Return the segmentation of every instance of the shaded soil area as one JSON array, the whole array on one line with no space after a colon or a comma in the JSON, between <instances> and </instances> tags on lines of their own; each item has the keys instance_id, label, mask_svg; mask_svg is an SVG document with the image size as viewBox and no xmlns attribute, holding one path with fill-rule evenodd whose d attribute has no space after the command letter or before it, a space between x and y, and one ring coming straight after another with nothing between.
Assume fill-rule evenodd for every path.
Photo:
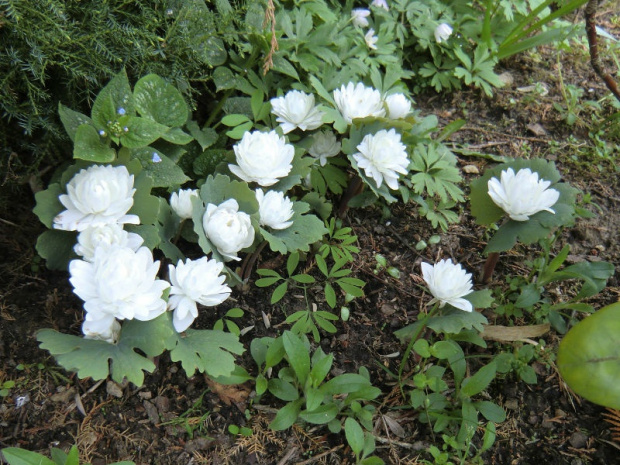
<instances>
[{"instance_id":1,"label":"shaded soil area","mask_svg":"<svg viewBox=\"0 0 620 465\"><path fill-rule=\"evenodd\" d=\"M0 447L16 446L47 453L50 447L79 446L82 459L99 465L125 459L141 464L218 464L355 463L342 435L330 434L325 427L297 426L281 433L267 428L281 402L267 396L258 405L252 403L252 385L222 388L199 375L187 378L181 367L162 356L154 373L146 376L143 387L80 379L58 368L46 352L39 349L34 334L43 327L79 335L82 313L81 302L72 292L66 273L47 271L32 248L43 227L31 212L34 202L30 187L7 180L0 201L0 390L7 381L15 382L0 399ZM571 244L571 260L606 260L619 269L620 189L614 155L603 156L587 134L592 130L589 113L584 111L575 125L569 127L552 104L564 102L558 76L560 64L565 87L569 83L584 89L593 101L607 94L605 87L587 67L587 51L575 44L572 51L559 54L549 50L504 62L508 85L491 99L474 90L418 97L417 105L425 114L436 113L444 125L462 117L468 123L451 138L466 180L493 163L489 156L540 157L555 161L568 182L592 196L588 209L598 214L592 219L582 220L559 240L558 250L566 243ZM320 347L336 356L332 376L368 367L373 384L384 392L377 402L376 429L378 453L387 463L417 464L431 444L441 446L441 439L408 408L389 372L397 371L403 347L392 332L415 321L427 300L421 289L420 262L452 257L477 275L484 261L485 230L474 223L464 204L459 224L452 225L439 242L417 251L416 244L439 233L417 214L415 205L394 205L389 216L379 206L349 212L344 222L353 228L361 251L353 265L354 275L366 281L365 297L352 302L349 322L337 321L337 334L322 334ZM527 385L511 375L496 379L484 394L507 410L507 420L497 426L497 444L484 456L484 464L620 464L620 441L614 442L610 424L603 419L603 409L573 395L557 374L552 357L561 337L552 331L544 335L545 351L534 364L539 383ZM240 339L248 346L253 337L275 336L284 329L286 316L305 307L304 299L293 292L275 306L268 304L272 290L253 287L254 275L247 290L234 290L234 301L218 307L216 312L202 312L194 327L209 328L232 306L242 307L246 315L236 323L242 328L255 327ZM524 264L538 249L521 247L503 256L490 286L505 287L504 277L527 274ZM614 275L603 292L589 302L597 308L619 300L620 288ZM472 357L511 349L511 344L489 341L489 349L466 346ZM375 266L378 252L401 272L398 280ZM265 252L260 261L282 271L284 260ZM251 436L230 434L229 425L250 426ZM239 361L252 373L256 369L247 353ZM485 313L491 323L508 324L490 310ZM511 320L514 325L533 323L527 316Z\"/></svg>"}]
</instances>

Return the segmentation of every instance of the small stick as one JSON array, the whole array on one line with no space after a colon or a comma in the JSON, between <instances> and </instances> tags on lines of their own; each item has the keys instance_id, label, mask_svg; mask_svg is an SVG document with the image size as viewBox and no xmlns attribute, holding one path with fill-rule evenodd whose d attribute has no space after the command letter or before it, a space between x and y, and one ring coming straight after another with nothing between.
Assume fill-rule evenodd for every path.
<instances>
[{"instance_id":1,"label":"small stick","mask_svg":"<svg viewBox=\"0 0 620 465\"><path fill-rule=\"evenodd\" d=\"M291 447L293 448L289 449L287 453L278 461L277 465L284 465L288 464L290 459L297 451L297 447Z\"/></svg>"},{"instance_id":2,"label":"small stick","mask_svg":"<svg viewBox=\"0 0 620 465\"><path fill-rule=\"evenodd\" d=\"M599 4L599 0L589 0L585 8L584 14L585 18L585 27L587 35L591 60L590 61L592 67L596 73L605 83L607 87L620 102L620 90L611 75L604 70L601 64L599 54L596 28L595 17L597 8Z\"/></svg>"},{"instance_id":3,"label":"small stick","mask_svg":"<svg viewBox=\"0 0 620 465\"><path fill-rule=\"evenodd\" d=\"M298 462L297 465L307 465L313 463L330 454L335 452L343 447L343 443L329 450L311 458L302 462Z\"/></svg>"}]
</instances>

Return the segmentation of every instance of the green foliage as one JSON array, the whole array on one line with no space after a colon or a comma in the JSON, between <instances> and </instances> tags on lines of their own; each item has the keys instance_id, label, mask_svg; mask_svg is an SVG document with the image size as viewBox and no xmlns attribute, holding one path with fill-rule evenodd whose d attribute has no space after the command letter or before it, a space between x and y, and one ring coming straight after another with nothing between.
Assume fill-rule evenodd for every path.
<instances>
[{"instance_id":1,"label":"green foliage","mask_svg":"<svg viewBox=\"0 0 620 465\"><path fill-rule=\"evenodd\" d=\"M64 139L56 113L59 102L84 113L92 104L92 96L124 66L133 79L153 72L180 87L188 100L192 100L210 78L212 67L222 64L227 58L226 48L241 46L240 35L255 30L257 15L261 15L261 7L250 2L218 2L216 8L210 8L205 2L197 0L154 1L147 5L117 0L103 3L93 0L68 3L60 0L8 0L0 2L4 14L0 39L5 46L0 54L0 69L3 79L0 89L0 107L3 113L0 134L16 152L23 152L22 148L33 143L38 163L45 156L50 156L45 145L50 142L62 150L57 144ZM46 143L39 144L40 137L47 139Z\"/></svg>"},{"instance_id":2,"label":"green foliage","mask_svg":"<svg viewBox=\"0 0 620 465\"><path fill-rule=\"evenodd\" d=\"M588 0L574 0L565 2L558 8L551 10L550 6L554 4L553 0L546 0L539 3L529 11L523 7L516 18L509 18L514 22L519 21L516 25L511 27L506 35L498 46L497 57L501 59L529 49L554 42L560 42L576 32L575 26L571 24L560 23L553 26L552 22L575 11L585 4ZM489 21L485 21L485 27L488 31L493 27ZM550 24L551 28L545 29Z\"/></svg>"},{"instance_id":3,"label":"green foliage","mask_svg":"<svg viewBox=\"0 0 620 465\"><path fill-rule=\"evenodd\" d=\"M323 243L320 247L318 252L324 260L330 255L334 261L345 259L349 262L354 262L353 254L359 253L359 248L354 245L357 241L357 236L353 235L351 227L343 227L340 219L332 218L328 221L324 221L327 228L327 237L323 238Z\"/></svg>"},{"instance_id":4,"label":"green foliage","mask_svg":"<svg viewBox=\"0 0 620 465\"><path fill-rule=\"evenodd\" d=\"M225 325L229 332L235 334L238 338L241 332L239 326L234 322L233 318L239 318L243 317L244 313L242 309L238 308L232 308L227 311L225 315L214 323L213 329L217 331L222 331Z\"/></svg>"},{"instance_id":5,"label":"green foliage","mask_svg":"<svg viewBox=\"0 0 620 465\"><path fill-rule=\"evenodd\" d=\"M188 330L184 338L178 334L172 325L171 314L167 313L151 321L128 320L124 322L117 344L64 334L48 329L41 330L36 334L41 348L49 351L60 365L70 371L76 371L80 378L90 377L95 380L106 379L110 374L112 379L119 383L126 379L140 387L144 380L144 371L151 373L156 368L151 359L170 349L172 361L180 361L188 376L192 376L197 369L214 377L231 375L235 367L233 354L239 354L244 351L236 335L220 331L200 330Z\"/></svg>"},{"instance_id":6,"label":"green foliage","mask_svg":"<svg viewBox=\"0 0 620 465\"><path fill-rule=\"evenodd\" d=\"M497 372L504 374L511 372L515 372L520 380L528 384L537 384L537 375L531 364L535 357L535 349L533 345L525 344L512 352L503 352L494 357L497 365Z\"/></svg>"},{"instance_id":7,"label":"green foliage","mask_svg":"<svg viewBox=\"0 0 620 465\"><path fill-rule=\"evenodd\" d=\"M68 454L57 448L51 448L51 460L41 454L18 448L10 447L2 449L2 454L9 465L80 465L79 456L79 452L76 446L72 446ZM131 461L115 462L109 465L136 465ZM84 462L83 465L90 465Z\"/></svg>"},{"instance_id":8,"label":"green foliage","mask_svg":"<svg viewBox=\"0 0 620 465\"><path fill-rule=\"evenodd\" d=\"M535 322L548 322L560 333L565 333L567 328L567 321L570 317L565 315L569 312L576 311L588 313L593 312L594 308L584 300L597 294L604 289L609 278L613 275L615 270L612 264L605 262L590 262L586 261L567 266L563 266L570 252L570 246L566 245L555 257L551 258L550 251L558 236L539 241L544 252L531 262L524 262L532 268L528 276L507 277L508 289L495 291L497 304L495 313L509 317L523 317L525 312L533 317ZM545 289L552 283L573 282L582 283L575 290L574 295L567 296L553 304Z\"/></svg>"},{"instance_id":9,"label":"green foliage","mask_svg":"<svg viewBox=\"0 0 620 465\"><path fill-rule=\"evenodd\" d=\"M286 229L269 231L263 228L259 228L264 239L269 243L271 250L284 254L298 251L307 252L310 250L310 245L322 239L327 231L322 221L314 215L305 215L310 209L310 205L304 202L296 201L293 204L293 216L291 217L292 225Z\"/></svg>"},{"instance_id":10,"label":"green foliage","mask_svg":"<svg viewBox=\"0 0 620 465\"><path fill-rule=\"evenodd\" d=\"M270 427L275 430L287 429L299 420L312 424L327 425L332 432L339 432L342 426L339 416L345 416L345 435L356 447L361 438L357 427L372 431L372 418L373 406L361 404L375 399L382 392L371 385L367 369L361 368L359 374L351 373L342 374L327 380L334 360L333 355L324 353L320 347L310 356L310 345L307 339L286 330L281 337L253 339L250 350L253 358L260 370L256 378L256 390L258 398L268 392L277 398L286 402L285 406L279 409ZM374 448L363 433L361 443L368 441L368 445L361 446L359 451L353 450L359 460L371 454ZM278 372L277 378L268 379L268 373L282 362L285 364ZM350 420L354 420L357 426L352 426ZM361 463L380 463L378 462L357 462Z\"/></svg>"},{"instance_id":11,"label":"green foliage","mask_svg":"<svg viewBox=\"0 0 620 465\"><path fill-rule=\"evenodd\" d=\"M435 433L444 433L452 436L454 449L461 452L463 456L468 456L473 445L472 440L478 429L481 415L486 422L483 445L477 452L477 456L488 449L494 443L494 438L487 437L487 431L494 431L494 423L502 423L506 417L504 410L496 403L486 400L478 400L472 399L484 391L496 377L498 363L494 360L483 366L473 375L466 377L467 367L463 350L454 340L438 341L431 345L426 339L418 339L412 349L421 357L412 380L413 388L409 393L410 406L419 411L419 420L431 424ZM447 364L452 375L450 378L443 363ZM452 396L450 387L453 383L456 392Z\"/></svg>"},{"instance_id":12,"label":"green foliage","mask_svg":"<svg viewBox=\"0 0 620 465\"><path fill-rule=\"evenodd\" d=\"M597 311L580 322L567 333L562 340L558 351L557 364L560 373L568 385L578 394L595 403L614 409L620 409L618 375L620 367L619 339L620 305L616 303L605 307Z\"/></svg>"},{"instance_id":13,"label":"green foliage","mask_svg":"<svg viewBox=\"0 0 620 465\"><path fill-rule=\"evenodd\" d=\"M337 295L334 286L338 286L346 295L347 302L354 298L363 296L363 288L365 282L357 278L351 277L352 270L343 268L349 261L345 258L336 261L330 270L325 259L320 255L315 255L316 265L324 277L321 284L325 299L330 308L335 308L337 301ZM287 262L288 279L284 277L274 270L266 269L258 269L256 273L263 277L256 281L256 287L266 287L278 284L272 293L271 304L277 303L284 297L291 286L303 289L307 301L309 288L316 287L317 280L311 275L304 273L294 274L298 266L300 257L298 252L289 255ZM339 318L330 312L317 310L317 306L313 303L304 310L297 311L287 317L286 323L294 323L291 332L298 334L312 333L315 341L320 341L319 327L329 333L336 333L336 328L331 322Z\"/></svg>"},{"instance_id":14,"label":"green foliage","mask_svg":"<svg viewBox=\"0 0 620 465\"><path fill-rule=\"evenodd\" d=\"M312 333L314 340L318 342L320 338L319 328L328 333L333 334L337 333L337 329L331 321L336 321L339 317L330 312L317 310L315 304L312 309L307 309L298 311L290 315L286 318L285 322L293 325L290 331L297 335Z\"/></svg>"}]
</instances>

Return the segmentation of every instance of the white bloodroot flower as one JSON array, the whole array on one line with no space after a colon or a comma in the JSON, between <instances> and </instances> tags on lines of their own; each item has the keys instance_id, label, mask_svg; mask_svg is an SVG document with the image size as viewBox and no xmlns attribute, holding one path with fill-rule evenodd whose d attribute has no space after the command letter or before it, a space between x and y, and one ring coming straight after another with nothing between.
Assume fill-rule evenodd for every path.
<instances>
[{"instance_id":1,"label":"white bloodroot flower","mask_svg":"<svg viewBox=\"0 0 620 465\"><path fill-rule=\"evenodd\" d=\"M539 174L527 168L521 169L515 174L512 168L501 171L500 180L494 177L488 181L488 193L492 200L508 214L510 218L516 221L527 221L529 217L543 210L555 214L555 210L550 208L558 201L560 194L557 190L548 188L552 182L539 178Z\"/></svg>"},{"instance_id":2,"label":"white bloodroot flower","mask_svg":"<svg viewBox=\"0 0 620 465\"><path fill-rule=\"evenodd\" d=\"M361 27L367 27L369 24L367 17L371 14L370 10L366 9L359 8L357 9L353 9L351 12L352 23L356 26Z\"/></svg>"},{"instance_id":3,"label":"white bloodroot flower","mask_svg":"<svg viewBox=\"0 0 620 465\"><path fill-rule=\"evenodd\" d=\"M315 99L314 95L305 93L297 90L288 91L283 97L274 98L270 100L272 107L272 113L277 116L276 121L280 123L284 134L286 134L299 127L303 131L318 129L323 124L322 118L324 114L315 103Z\"/></svg>"},{"instance_id":4,"label":"white bloodroot flower","mask_svg":"<svg viewBox=\"0 0 620 465\"><path fill-rule=\"evenodd\" d=\"M112 315L106 315L99 320L85 320L82 325L82 330L85 339L101 340L113 344L117 342L120 335L121 325Z\"/></svg>"},{"instance_id":5,"label":"white bloodroot flower","mask_svg":"<svg viewBox=\"0 0 620 465\"><path fill-rule=\"evenodd\" d=\"M377 7L385 9L387 11L389 11L389 7L386 0L373 0L371 3L371 5Z\"/></svg>"},{"instance_id":6,"label":"white bloodroot flower","mask_svg":"<svg viewBox=\"0 0 620 465\"><path fill-rule=\"evenodd\" d=\"M398 174L406 174L408 170L409 161L405 146L401 141L401 136L393 129L388 130L381 130L373 135L366 135L357 147L358 153L353 154L353 158L357 161L358 167L364 169L367 176L375 180L378 187L385 181L388 187L394 190L398 189Z\"/></svg>"},{"instance_id":7,"label":"white bloodroot flower","mask_svg":"<svg viewBox=\"0 0 620 465\"><path fill-rule=\"evenodd\" d=\"M69 231L81 231L89 227L112 223L125 224L139 224L139 217L135 215L127 215L133 204L133 197L135 190L133 186L134 177L130 174L125 166L95 165L78 172L67 184L67 194L60 195L59 200L67 209L54 218L54 228Z\"/></svg>"},{"instance_id":8,"label":"white bloodroot flower","mask_svg":"<svg viewBox=\"0 0 620 465\"><path fill-rule=\"evenodd\" d=\"M181 333L190 326L198 315L197 303L206 306L216 306L223 302L229 297L231 290L225 283L226 276L221 274L224 264L213 259L209 260L206 256L196 260L188 259L184 262L179 260L176 266L169 265L169 278L172 285L168 302L168 309L173 310L173 324L177 332Z\"/></svg>"},{"instance_id":9,"label":"white bloodroot flower","mask_svg":"<svg viewBox=\"0 0 620 465\"><path fill-rule=\"evenodd\" d=\"M293 208L293 202L281 192L277 191L270 191L265 194L260 188L255 191L256 198L259 204L260 225L269 227L273 229L280 230L286 229L294 223L290 220L294 213Z\"/></svg>"},{"instance_id":10,"label":"white bloodroot flower","mask_svg":"<svg viewBox=\"0 0 620 465\"><path fill-rule=\"evenodd\" d=\"M237 252L253 244L255 232L250 217L247 213L238 211L239 205L235 199L230 199L218 205L208 204L203 219L203 226L206 236L217 249L220 254L227 259L238 261Z\"/></svg>"},{"instance_id":11,"label":"white bloodroot flower","mask_svg":"<svg viewBox=\"0 0 620 465\"><path fill-rule=\"evenodd\" d=\"M373 30L371 27L365 35L365 41L367 45L370 49L375 50L377 49L376 43L378 42L378 38L375 34L374 28Z\"/></svg>"},{"instance_id":12,"label":"white bloodroot flower","mask_svg":"<svg viewBox=\"0 0 620 465\"><path fill-rule=\"evenodd\" d=\"M321 166L325 166L328 158L338 155L341 151L341 144L337 139L335 134L330 129L313 134L312 138L313 142L308 151L310 155L319 160Z\"/></svg>"},{"instance_id":13,"label":"white bloodroot flower","mask_svg":"<svg viewBox=\"0 0 620 465\"><path fill-rule=\"evenodd\" d=\"M94 260L95 250L99 247L109 248L112 246L128 247L134 251L137 251L143 243L143 239L139 234L127 232L118 224L112 223L87 228L78 234L77 241L79 242L73 247L76 254L82 256L83 260L91 262Z\"/></svg>"},{"instance_id":14,"label":"white bloodroot flower","mask_svg":"<svg viewBox=\"0 0 620 465\"><path fill-rule=\"evenodd\" d=\"M292 162L294 155L294 147L286 143L284 138L279 136L275 130L267 133L256 131L245 133L240 142L233 147L238 165L228 164L231 172L246 182L256 182L262 186L269 186L275 184L279 179L288 175L292 168Z\"/></svg>"},{"instance_id":15,"label":"white bloodroot flower","mask_svg":"<svg viewBox=\"0 0 620 465\"><path fill-rule=\"evenodd\" d=\"M447 40L451 36L453 29L449 24L445 23L441 23L435 28L434 35L437 43L441 43Z\"/></svg>"},{"instance_id":16,"label":"white bloodroot flower","mask_svg":"<svg viewBox=\"0 0 620 465\"><path fill-rule=\"evenodd\" d=\"M367 87L362 83L355 84L350 81L345 88L343 84L340 89L334 90L333 94L335 102L344 119L351 125L353 118L362 118L370 116L381 117L385 116L385 111L380 92L372 87Z\"/></svg>"},{"instance_id":17,"label":"white bloodroot flower","mask_svg":"<svg viewBox=\"0 0 620 465\"><path fill-rule=\"evenodd\" d=\"M170 199L170 204L174 212L182 219L191 219L193 211L192 204L192 198L198 198L199 194L197 189L183 189L172 193Z\"/></svg>"},{"instance_id":18,"label":"white bloodroot flower","mask_svg":"<svg viewBox=\"0 0 620 465\"><path fill-rule=\"evenodd\" d=\"M439 302L440 309L447 304L464 311L469 312L473 311L473 305L463 297L471 293L473 288L472 281L472 275L466 272L464 268L459 264L453 264L451 260L442 260L434 265L428 263L422 262L421 266L423 277L428 286L433 298L430 303Z\"/></svg>"},{"instance_id":19,"label":"white bloodroot flower","mask_svg":"<svg viewBox=\"0 0 620 465\"><path fill-rule=\"evenodd\" d=\"M387 107L387 117L393 120L406 118L411 112L412 108L411 102L404 94L400 93L396 93L390 95L385 98L385 103Z\"/></svg>"},{"instance_id":20,"label":"white bloodroot flower","mask_svg":"<svg viewBox=\"0 0 620 465\"><path fill-rule=\"evenodd\" d=\"M166 303L162 298L162 292L170 286L168 282L157 279L160 261L154 262L151 251L147 247L142 247L135 251L128 247L112 246L108 248L98 247L95 251L93 263L80 260L72 260L69 265L70 281L74 288L74 293L83 300L86 313L86 321L92 323L112 316L120 320L137 319L143 321L152 320L166 311Z\"/></svg>"}]
</instances>

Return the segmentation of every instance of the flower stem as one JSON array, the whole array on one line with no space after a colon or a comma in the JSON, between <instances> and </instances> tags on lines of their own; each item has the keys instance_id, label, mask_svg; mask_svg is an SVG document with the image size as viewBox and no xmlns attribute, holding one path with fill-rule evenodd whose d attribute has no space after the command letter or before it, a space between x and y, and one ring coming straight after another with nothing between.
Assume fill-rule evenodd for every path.
<instances>
[{"instance_id":1,"label":"flower stem","mask_svg":"<svg viewBox=\"0 0 620 465\"><path fill-rule=\"evenodd\" d=\"M365 186L360 176L356 174L350 181L348 186L346 190L342 195L339 206L338 211L338 217L343 218L345 214L348 209L348 202L354 197L362 192Z\"/></svg>"},{"instance_id":2,"label":"flower stem","mask_svg":"<svg viewBox=\"0 0 620 465\"><path fill-rule=\"evenodd\" d=\"M414 344L418 339L425 328L430 318L435 314L439 307L439 302L436 302L429 312L426 313L422 318L418 318L418 326L412 335L404 354L399 367L398 378L402 386L402 374Z\"/></svg>"},{"instance_id":3,"label":"flower stem","mask_svg":"<svg viewBox=\"0 0 620 465\"><path fill-rule=\"evenodd\" d=\"M483 267L483 271L481 281L483 284L487 284L491 279L494 270L499 260L500 255L499 252L490 252L487 257L487 259Z\"/></svg>"},{"instance_id":4,"label":"flower stem","mask_svg":"<svg viewBox=\"0 0 620 465\"><path fill-rule=\"evenodd\" d=\"M252 269L260 254L265 247L269 243L265 240L260 244L252 254L247 255L242 264L241 269L240 275L243 282L245 282L249 279Z\"/></svg>"},{"instance_id":5,"label":"flower stem","mask_svg":"<svg viewBox=\"0 0 620 465\"><path fill-rule=\"evenodd\" d=\"M184 224L186 220L185 219L181 219L177 228L177 232L171 242L172 242L172 244L176 245L182 234L182 231Z\"/></svg>"}]
</instances>

